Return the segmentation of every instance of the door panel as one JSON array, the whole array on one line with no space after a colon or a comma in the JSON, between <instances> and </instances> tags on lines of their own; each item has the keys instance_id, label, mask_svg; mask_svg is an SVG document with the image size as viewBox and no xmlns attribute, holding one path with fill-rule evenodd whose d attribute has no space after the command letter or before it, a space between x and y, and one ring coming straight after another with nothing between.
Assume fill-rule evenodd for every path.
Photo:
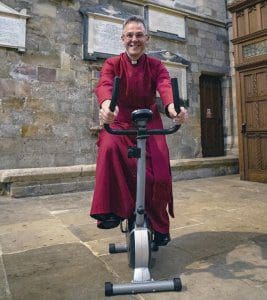
<instances>
[{"instance_id":1,"label":"door panel","mask_svg":"<svg viewBox=\"0 0 267 300\"><path fill-rule=\"evenodd\" d=\"M221 82L220 78L212 76L205 75L201 75L200 80L200 91L201 113L201 135L202 153L203 157L221 156L224 155L224 141L223 134L222 111Z\"/></svg>"},{"instance_id":2,"label":"door panel","mask_svg":"<svg viewBox=\"0 0 267 300\"><path fill-rule=\"evenodd\" d=\"M246 126L242 136L243 148L244 173L245 179L255 181L267 182L267 67L259 69L239 73L241 76L241 97L242 121Z\"/></svg>"}]
</instances>

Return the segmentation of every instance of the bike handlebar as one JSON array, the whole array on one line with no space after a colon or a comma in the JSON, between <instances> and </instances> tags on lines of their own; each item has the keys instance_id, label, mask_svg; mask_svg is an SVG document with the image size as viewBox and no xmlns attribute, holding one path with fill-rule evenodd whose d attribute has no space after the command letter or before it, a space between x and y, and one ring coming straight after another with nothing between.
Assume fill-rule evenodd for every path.
<instances>
[{"instance_id":1,"label":"bike handlebar","mask_svg":"<svg viewBox=\"0 0 267 300\"><path fill-rule=\"evenodd\" d=\"M117 75L114 79L112 94L112 96L109 109L110 109L111 112L114 112L115 110L116 105L117 101L118 93L119 91L120 79Z\"/></svg>"},{"instance_id":2,"label":"bike handlebar","mask_svg":"<svg viewBox=\"0 0 267 300\"><path fill-rule=\"evenodd\" d=\"M180 102L178 84L177 78L172 78L171 81L173 95L175 111L176 111L178 115L180 112ZM117 75L114 79L113 89L112 94L112 96L109 109L114 113L115 109L117 103L117 99L119 91L120 79ZM147 135L166 135L171 134L177 131L181 126L182 125L174 125L174 126L170 128L156 129L147 129L146 132ZM105 130L110 133L116 135L135 135L139 133L138 129L128 129L124 130L120 129L113 129L108 125L110 124L105 123L104 126Z\"/></svg>"},{"instance_id":3,"label":"bike handlebar","mask_svg":"<svg viewBox=\"0 0 267 300\"><path fill-rule=\"evenodd\" d=\"M177 78L171 78L172 91L173 93L174 105L176 113L179 114L181 110L180 109L180 99L179 94L178 83Z\"/></svg>"}]
</instances>

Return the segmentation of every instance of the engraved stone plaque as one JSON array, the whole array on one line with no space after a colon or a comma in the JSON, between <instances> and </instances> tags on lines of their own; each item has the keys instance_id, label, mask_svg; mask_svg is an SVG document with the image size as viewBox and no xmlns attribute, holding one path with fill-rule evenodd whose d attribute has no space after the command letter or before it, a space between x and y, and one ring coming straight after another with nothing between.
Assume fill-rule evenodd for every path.
<instances>
[{"instance_id":1,"label":"engraved stone plaque","mask_svg":"<svg viewBox=\"0 0 267 300\"><path fill-rule=\"evenodd\" d=\"M13 9L5 5L0 2L0 46L12 48L16 48L20 51L25 51L26 29L26 20L28 16L26 14L26 10L22 10L20 13Z\"/></svg>"},{"instance_id":2,"label":"engraved stone plaque","mask_svg":"<svg viewBox=\"0 0 267 300\"><path fill-rule=\"evenodd\" d=\"M122 30L123 19L116 18L112 17L94 14L88 14L88 54L92 56L95 52L105 54L110 54L115 55L121 53L123 50L123 46L121 42L121 38Z\"/></svg>"},{"instance_id":3,"label":"engraved stone plaque","mask_svg":"<svg viewBox=\"0 0 267 300\"><path fill-rule=\"evenodd\" d=\"M157 58L161 60L165 65L168 71L169 71L170 77L174 77L178 78L179 95L181 99L186 101L187 97L186 70L190 63L189 61L178 55L170 52L166 50L162 50L160 51L150 51L148 54Z\"/></svg>"},{"instance_id":4,"label":"engraved stone plaque","mask_svg":"<svg viewBox=\"0 0 267 300\"><path fill-rule=\"evenodd\" d=\"M185 39L185 20L184 16L183 16L162 10L152 7L148 7L146 10L146 17L148 22L148 26L150 33L167 38L174 39L182 40Z\"/></svg>"},{"instance_id":5,"label":"engraved stone plaque","mask_svg":"<svg viewBox=\"0 0 267 300\"><path fill-rule=\"evenodd\" d=\"M83 35L83 55L84 59L93 60L100 58L106 58L110 56L117 55L124 51L123 45L121 39L123 23L126 18L130 16L130 14L124 10L115 8L111 5L95 5L97 6L92 6L81 8L80 11L83 15L84 32Z\"/></svg>"}]
</instances>

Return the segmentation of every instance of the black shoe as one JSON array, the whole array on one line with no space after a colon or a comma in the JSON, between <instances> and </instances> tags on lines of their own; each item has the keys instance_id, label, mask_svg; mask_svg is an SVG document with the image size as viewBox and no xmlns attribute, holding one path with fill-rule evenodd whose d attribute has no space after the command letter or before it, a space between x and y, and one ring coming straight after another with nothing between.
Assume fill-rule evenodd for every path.
<instances>
[{"instance_id":1,"label":"black shoe","mask_svg":"<svg viewBox=\"0 0 267 300\"><path fill-rule=\"evenodd\" d=\"M154 233L154 238L153 242L158 246L163 246L167 245L170 241L171 240L170 235L169 233L163 234L156 231Z\"/></svg>"},{"instance_id":2,"label":"black shoe","mask_svg":"<svg viewBox=\"0 0 267 300\"><path fill-rule=\"evenodd\" d=\"M107 216L105 220L102 221L98 220L97 223L97 227L101 229L111 229L117 227L120 223L121 219L118 216L111 214Z\"/></svg>"}]
</instances>

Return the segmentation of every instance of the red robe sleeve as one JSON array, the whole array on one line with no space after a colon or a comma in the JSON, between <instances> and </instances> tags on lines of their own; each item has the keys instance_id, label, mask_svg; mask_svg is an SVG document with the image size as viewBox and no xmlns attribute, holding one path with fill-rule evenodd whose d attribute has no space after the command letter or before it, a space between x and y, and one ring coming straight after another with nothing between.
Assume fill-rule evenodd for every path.
<instances>
[{"instance_id":1,"label":"red robe sleeve","mask_svg":"<svg viewBox=\"0 0 267 300\"><path fill-rule=\"evenodd\" d=\"M107 59L104 63L101 70L100 79L95 89L95 91L98 101L99 105L106 100L110 100L112 96L113 83L115 75L115 70L114 63L112 59Z\"/></svg>"},{"instance_id":2,"label":"red robe sleeve","mask_svg":"<svg viewBox=\"0 0 267 300\"><path fill-rule=\"evenodd\" d=\"M156 87L159 93L163 103L165 107L166 108L169 104L173 102L173 98L171 82L170 78L169 73L165 67L161 62L158 68L157 85Z\"/></svg>"}]
</instances>

